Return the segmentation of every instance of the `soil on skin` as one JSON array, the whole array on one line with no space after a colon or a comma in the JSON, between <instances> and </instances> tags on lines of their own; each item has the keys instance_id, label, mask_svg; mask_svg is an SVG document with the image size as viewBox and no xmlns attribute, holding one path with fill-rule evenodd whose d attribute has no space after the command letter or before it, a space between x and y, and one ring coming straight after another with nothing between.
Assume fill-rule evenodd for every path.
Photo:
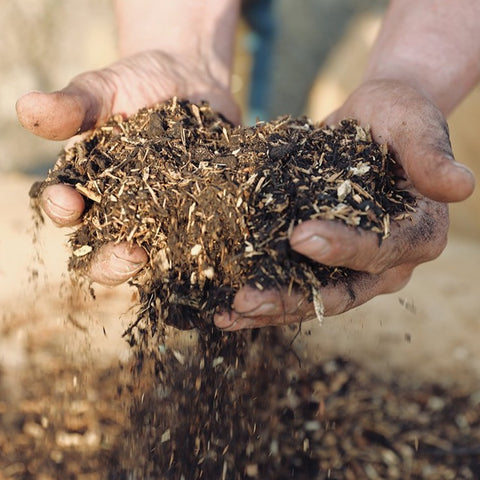
<instances>
[{"instance_id":1,"label":"soil on skin","mask_svg":"<svg viewBox=\"0 0 480 480\"><path fill-rule=\"evenodd\" d=\"M447 392L432 384L418 391L376 379L352 363L339 358L320 365L303 366L275 327L231 334L214 329L211 318L217 308L230 308L234 292L245 283L262 288L296 289L316 305L315 315L322 316L318 289L327 282L347 282L355 272L320 266L293 252L287 243L292 227L311 218L333 219L376 233L380 242L389 235L390 219L407 222L416 205L408 193L396 189L396 167L386 148L373 143L368 132L351 120L332 128L317 128L306 119L283 118L251 128L233 127L205 104L197 105L175 100L127 119L115 118L64 154L45 182L31 189L34 199L49 183L62 182L72 185L89 200L83 223L71 238L71 270L82 273L105 242L134 241L147 250L150 260L142 274L132 282L139 292L139 316L125 334L132 347L132 360L120 369L94 370L85 378L84 388L66 396L81 396L82 415L69 402L52 400L48 382L68 392L69 368L47 377L49 381L24 386L39 403L32 409L0 399L0 420L5 427L0 446L10 478L76 478L157 479L418 478L474 478L478 474L480 417L477 397L461 391ZM190 344L181 346L176 340L176 331L193 327Z\"/></svg>"}]
</instances>

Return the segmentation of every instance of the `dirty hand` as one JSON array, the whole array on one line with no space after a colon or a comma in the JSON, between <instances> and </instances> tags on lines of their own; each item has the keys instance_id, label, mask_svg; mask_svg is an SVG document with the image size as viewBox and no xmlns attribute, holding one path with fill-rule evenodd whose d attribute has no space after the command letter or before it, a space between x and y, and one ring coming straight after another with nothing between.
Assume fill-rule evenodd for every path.
<instances>
[{"instance_id":1,"label":"dirty hand","mask_svg":"<svg viewBox=\"0 0 480 480\"><path fill-rule=\"evenodd\" d=\"M53 140L64 140L102 124L113 114L131 115L139 109L176 96L194 101L207 100L233 122L239 122L239 111L228 89L215 80L208 69L190 59L181 60L178 56L174 58L160 51L149 51L133 55L101 70L87 72L75 77L64 90L52 93L30 92L21 97L16 104L18 118L22 125L36 135ZM92 280L109 285L122 283L137 273L147 262L147 253L138 246L123 243L105 245L100 251L88 274ZM62 184L46 187L40 199L42 208L57 226L73 226L79 223L85 206L84 198L73 188Z\"/></svg>"},{"instance_id":2,"label":"dirty hand","mask_svg":"<svg viewBox=\"0 0 480 480\"><path fill-rule=\"evenodd\" d=\"M448 225L448 209L446 203L464 200L473 192L475 180L471 172L453 159L446 122L441 112L419 91L404 83L392 81L369 81L356 90L341 108L328 117L326 123L333 124L345 118L355 118L361 124L370 126L374 139L379 143L386 143L403 169L404 180L401 187L409 190L417 199L417 209L412 218L392 223L390 236L379 245L377 234L348 227L336 222L315 220L303 222L294 229L289 242L293 249L325 265L347 267L356 271L347 281L327 286L320 291L323 300L325 315L335 315L360 305L380 294L397 291L407 283L413 270L418 264L432 260L442 252L446 244ZM297 294L277 291L261 292L251 287L244 287L236 294L232 311L219 313L214 320L217 326L227 331L297 322L314 316L313 307Z\"/></svg>"}]
</instances>

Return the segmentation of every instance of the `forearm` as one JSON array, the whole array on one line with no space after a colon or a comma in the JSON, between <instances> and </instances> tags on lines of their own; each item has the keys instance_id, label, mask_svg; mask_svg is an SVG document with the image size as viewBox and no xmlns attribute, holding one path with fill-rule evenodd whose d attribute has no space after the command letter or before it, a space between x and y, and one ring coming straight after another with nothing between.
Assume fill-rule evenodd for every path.
<instances>
[{"instance_id":1,"label":"forearm","mask_svg":"<svg viewBox=\"0 0 480 480\"><path fill-rule=\"evenodd\" d=\"M224 86L228 86L230 82L236 24L239 14L240 0L116 0L116 13L118 30L119 53L124 56L147 50L157 49L175 56L181 56L194 62L202 61L213 77Z\"/></svg>"},{"instance_id":2,"label":"forearm","mask_svg":"<svg viewBox=\"0 0 480 480\"><path fill-rule=\"evenodd\" d=\"M365 76L366 79L392 80L404 80L422 90L429 96L445 115L449 114L468 93L480 79L480 0L392 0L386 15L379 35L372 50Z\"/></svg>"}]
</instances>

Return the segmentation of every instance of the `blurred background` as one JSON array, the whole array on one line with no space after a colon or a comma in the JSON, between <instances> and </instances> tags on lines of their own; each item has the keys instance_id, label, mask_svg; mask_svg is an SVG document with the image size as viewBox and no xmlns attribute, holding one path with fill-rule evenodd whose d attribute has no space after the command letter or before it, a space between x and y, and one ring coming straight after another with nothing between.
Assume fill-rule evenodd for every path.
<instances>
[{"instance_id":1,"label":"blurred background","mask_svg":"<svg viewBox=\"0 0 480 480\"><path fill-rule=\"evenodd\" d=\"M0 330L0 367L18 363L33 340L50 346L53 336L58 342L64 339L57 332L66 326L64 303L69 300L58 295L58 285L66 279L65 235L48 225L37 235L42 249L40 255L32 245L33 233L28 197L29 186L52 166L62 144L38 138L26 132L16 121L15 100L29 90L52 91L63 87L77 73L105 66L116 59L115 29L111 1L3 0L0 21L0 229L0 300L2 307ZM244 112L244 121L251 124L257 119L267 120L283 114L308 115L318 121L339 106L359 82L369 49L378 30L386 0L252 0L244 2L238 31L232 88ZM315 337L315 350L325 353L342 353L359 358L373 368L410 368L413 364L427 375L450 372L452 379L467 370L480 378L480 357L477 346L480 333L480 307L478 267L480 263L480 194L478 190L467 202L451 206L452 219L451 238L448 248L439 260L418 268L409 286L398 294L376 299L364 307L326 322ZM457 159L473 168L480 176L480 90L478 86L450 118L451 135ZM102 302L89 306L91 316L96 316L99 335L90 340L94 344L105 340L100 328L108 324L111 332L121 332L117 319L128 322L125 303L129 295L123 287L117 290L99 289ZM33 295L31 279L44 271ZM37 335L36 325L42 327L42 335Z\"/></svg>"}]
</instances>

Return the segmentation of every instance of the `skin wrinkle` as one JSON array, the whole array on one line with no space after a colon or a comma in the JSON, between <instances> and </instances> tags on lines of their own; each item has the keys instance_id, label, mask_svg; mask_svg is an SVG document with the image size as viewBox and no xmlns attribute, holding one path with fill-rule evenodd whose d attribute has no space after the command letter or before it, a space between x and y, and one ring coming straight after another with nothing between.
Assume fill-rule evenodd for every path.
<instances>
[{"instance_id":1,"label":"skin wrinkle","mask_svg":"<svg viewBox=\"0 0 480 480\"><path fill-rule=\"evenodd\" d=\"M108 70L113 72L119 80L117 84L117 91L125 90L127 93L129 86L137 84L141 85L143 96L149 99L145 103L150 105L157 102L159 97L164 97L163 92L172 90L172 86L175 85L177 90L183 89L185 84L184 75L179 72L178 67L171 55L164 52L156 51L149 51L139 57L129 57L120 68L110 67ZM128 108L130 114L135 112L137 107L133 105ZM172 78L176 78L176 82L168 81ZM127 75L122 75L125 68ZM152 78L156 78L157 81L152 82ZM158 77L163 81L158 83ZM126 103L124 99L117 100ZM143 61L145 57L148 62ZM125 77L128 81L122 80Z\"/></svg>"},{"instance_id":2,"label":"skin wrinkle","mask_svg":"<svg viewBox=\"0 0 480 480\"><path fill-rule=\"evenodd\" d=\"M431 104L427 104L417 97L411 98L414 91L407 91L407 98L405 98L405 90L403 86L394 84L387 80L377 80L372 87L374 94L377 89L388 87L393 93L394 98L387 107L390 116L394 118L399 118L399 122L389 128L389 136L394 140L390 146L393 150L397 159L402 158L398 153L409 142L410 138L415 137L415 133L412 125L408 126L406 122L402 119L412 110L419 109L422 113L416 129L425 130L425 137L435 139L430 143L438 150L445 151L451 156L450 142L448 136L449 130L443 115ZM384 134L377 134L376 139L381 143L383 142ZM437 142L441 145L441 149L437 148ZM441 126L440 130L437 128L439 123ZM376 132L372 131L375 139Z\"/></svg>"},{"instance_id":3,"label":"skin wrinkle","mask_svg":"<svg viewBox=\"0 0 480 480\"><path fill-rule=\"evenodd\" d=\"M428 206L425 212L419 217L414 225L408 227L404 227L402 235L402 242L400 260L404 257L404 252L417 251L417 260L423 263L435 259L442 253L445 248L447 243L448 223L448 209L446 205L428 201ZM409 257L410 263L416 259ZM401 266L403 262L398 262L396 266ZM430 214L427 210L436 210Z\"/></svg>"},{"instance_id":4,"label":"skin wrinkle","mask_svg":"<svg viewBox=\"0 0 480 480\"><path fill-rule=\"evenodd\" d=\"M387 269L383 273L377 274L372 274L361 272L354 272L347 281L346 288L350 299L341 311L346 311L356 307L365 301L361 297L361 292L366 292L375 290L377 294L393 293L394 291L398 291L404 284L407 276L403 274L394 275L396 281L388 283L386 277L392 278L392 276ZM390 268L391 273L394 270L400 272L404 267L401 265L397 267ZM381 286L381 288L376 287Z\"/></svg>"},{"instance_id":5,"label":"skin wrinkle","mask_svg":"<svg viewBox=\"0 0 480 480\"><path fill-rule=\"evenodd\" d=\"M345 311L349 310L354 307L356 302L357 298L353 285L361 282L362 284L361 279L367 277L372 277L372 274L363 274L360 272L352 272L349 279L342 280L342 285L345 289L347 295L343 296L344 301L342 306L339 309L338 305L337 308L341 311ZM361 285L360 283L360 289Z\"/></svg>"},{"instance_id":6,"label":"skin wrinkle","mask_svg":"<svg viewBox=\"0 0 480 480\"><path fill-rule=\"evenodd\" d=\"M436 117L433 122L429 122L429 125L427 133L429 138L431 138L430 146L439 153L443 156L447 157L453 160L451 140L450 139L450 133L448 123L446 119L438 112L431 112L432 115L436 113Z\"/></svg>"},{"instance_id":7,"label":"skin wrinkle","mask_svg":"<svg viewBox=\"0 0 480 480\"><path fill-rule=\"evenodd\" d=\"M139 57L125 58L124 63L96 71L91 71L77 76L63 92L80 97L86 113L79 131L85 131L101 124L109 117L112 112L126 116L135 112L137 108L131 104L132 100L127 95L120 96L118 92L123 91L129 92L133 89L142 90L146 99L146 104L152 105L164 97L164 92L171 92L171 96L191 97L197 101L205 100L208 96L222 98L223 88L212 76L211 72L198 70L194 75L200 84L196 84L194 90L188 86L187 79L193 75L185 63L180 63L169 54L159 51L149 52ZM234 109L230 107L227 112L233 120L237 120L238 115ZM100 95L96 92L108 92L107 96L103 93L101 103L98 99ZM152 78L162 78L162 83L152 82ZM149 63L143 61L145 56Z\"/></svg>"},{"instance_id":8,"label":"skin wrinkle","mask_svg":"<svg viewBox=\"0 0 480 480\"><path fill-rule=\"evenodd\" d=\"M76 133L85 132L95 127L98 123L103 122L105 116L104 112L111 109L115 101L114 95L115 87L111 84L114 82L108 82L105 75L100 72L89 72L95 77L94 88L96 90L98 82L106 86L106 91L108 91L109 95L103 98L102 102L99 101L97 95L86 95L84 91L89 92L91 91L88 84L92 84L91 80L87 83L83 84L85 81L84 77L77 77L74 82L79 82L80 89L85 89L85 91L80 90L77 94L82 97L82 102L85 106L85 112L83 122ZM110 98L110 105L105 109L105 98ZM77 86L74 90L78 90Z\"/></svg>"},{"instance_id":9,"label":"skin wrinkle","mask_svg":"<svg viewBox=\"0 0 480 480\"><path fill-rule=\"evenodd\" d=\"M297 323L312 317L313 312L313 308L312 304L308 303L306 295L294 291L291 296L287 297L282 289L278 288L274 290L270 290L270 294L275 291L275 297L271 300L280 299L280 301L276 303L278 308L273 310L270 314L256 315L250 315L257 309L257 305L252 310L240 312L235 310L232 311L233 319L229 325L222 328L226 330L234 329L240 322L241 328L245 328L259 326L272 325L272 318L275 318L274 325L287 325L293 323Z\"/></svg>"},{"instance_id":10,"label":"skin wrinkle","mask_svg":"<svg viewBox=\"0 0 480 480\"><path fill-rule=\"evenodd\" d=\"M346 282L342 283L348 295L341 296L341 302L327 309L325 313L327 316L339 314L356 307L366 301L362 292L368 292L375 291L376 295L391 293L395 292L402 288L407 282L414 267L410 265L400 265L378 275L361 272L354 272Z\"/></svg>"},{"instance_id":11,"label":"skin wrinkle","mask_svg":"<svg viewBox=\"0 0 480 480\"><path fill-rule=\"evenodd\" d=\"M453 155L450 149L450 141L447 135L448 127L443 116L436 106L418 91L413 90L412 86L389 80L372 80L369 84L353 93L341 109L328 117L329 123L333 123L343 117L363 117L363 122L372 126L372 136L380 143L387 142L396 159L402 162L405 170L422 192L441 201L458 201L469 195L473 189L473 182L464 174L454 170L451 181L448 174L442 175L442 170L449 173L451 165L447 160L453 160ZM390 98L384 106L383 120L378 122L378 111L373 109L372 105L376 105L375 98L382 103L386 89L395 92L394 99ZM436 164L443 169L437 171L440 184L436 188L430 177L425 172L434 168ZM463 181L460 190L454 191L452 183L458 180ZM366 105L363 99L364 95L372 97L373 101ZM444 186L445 195L438 195L440 186ZM415 118L412 120L412 110ZM425 160L422 166L422 156ZM409 119L408 124L405 119ZM399 96L400 91L403 95Z\"/></svg>"}]
</instances>

